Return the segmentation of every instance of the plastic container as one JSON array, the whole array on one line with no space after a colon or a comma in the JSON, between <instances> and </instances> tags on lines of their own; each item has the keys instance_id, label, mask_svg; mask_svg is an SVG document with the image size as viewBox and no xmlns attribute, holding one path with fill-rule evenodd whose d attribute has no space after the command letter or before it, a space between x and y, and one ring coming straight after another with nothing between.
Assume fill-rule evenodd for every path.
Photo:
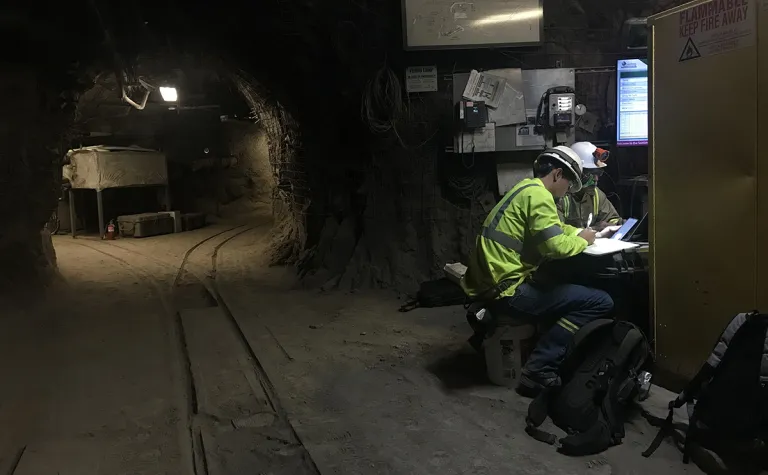
<instances>
[{"instance_id":1,"label":"plastic container","mask_svg":"<svg viewBox=\"0 0 768 475\"><path fill-rule=\"evenodd\" d=\"M160 214L166 214L172 217L174 224L174 233L182 232L182 216L180 211L164 211Z\"/></svg>"},{"instance_id":2,"label":"plastic container","mask_svg":"<svg viewBox=\"0 0 768 475\"><path fill-rule=\"evenodd\" d=\"M517 386L520 378L522 368L528 355L536 333L535 325L526 324L517 326L503 325L498 326L493 333L486 338L483 344L484 348L488 377L493 384L512 388Z\"/></svg>"},{"instance_id":3,"label":"plastic container","mask_svg":"<svg viewBox=\"0 0 768 475\"><path fill-rule=\"evenodd\" d=\"M121 236L131 236L137 238L174 233L174 220L170 215L163 213L141 213L143 214L119 216L117 220L119 229Z\"/></svg>"},{"instance_id":4,"label":"plastic container","mask_svg":"<svg viewBox=\"0 0 768 475\"><path fill-rule=\"evenodd\" d=\"M183 224L183 230L188 231L201 228L206 225L206 215L202 213L186 213L181 215L181 219Z\"/></svg>"}]
</instances>

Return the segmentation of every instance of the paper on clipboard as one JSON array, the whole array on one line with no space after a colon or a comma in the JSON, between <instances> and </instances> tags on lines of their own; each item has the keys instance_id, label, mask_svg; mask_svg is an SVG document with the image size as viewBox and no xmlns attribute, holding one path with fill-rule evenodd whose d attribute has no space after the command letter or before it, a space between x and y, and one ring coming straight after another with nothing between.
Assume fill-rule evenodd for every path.
<instances>
[{"instance_id":1,"label":"paper on clipboard","mask_svg":"<svg viewBox=\"0 0 768 475\"><path fill-rule=\"evenodd\" d=\"M458 150L464 153L483 152L494 152L496 148L495 144L496 140L495 127L495 123L488 122L485 127L462 133L456 138L457 142L456 146L453 150Z\"/></svg>"},{"instance_id":2,"label":"paper on clipboard","mask_svg":"<svg viewBox=\"0 0 768 475\"><path fill-rule=\"evenodd\" d=\"M516 126L516 147L545 147L545 140L543 136L536 134L534 130L536 118L536 109L526 109L526 123Z\"/></svg>"},{"instance_id":3,"label":"paper on clipboard","mask_svg":"<svg viewBox=\"0 0 768 475\"><path fill-rule=\"evenodd\" d=\"M488 107L497 108L505 91L506 79L486 73L481 73L476 70L472 70L468 81L463 93L465 99L476 101L483 101Z\"/></svg>"},{"instance_id":4,"label":"paper on clipboard","mask_svg":"<svg viewBox=\"0 0 768 475\"><path fill-rule=\"evenodd\" d=\"M583 252L588 255L598 256L616 253L625 250L639 247L639 244L606 238L595 239L594 243L586 248Z\"/></svg>"}]
</instances>

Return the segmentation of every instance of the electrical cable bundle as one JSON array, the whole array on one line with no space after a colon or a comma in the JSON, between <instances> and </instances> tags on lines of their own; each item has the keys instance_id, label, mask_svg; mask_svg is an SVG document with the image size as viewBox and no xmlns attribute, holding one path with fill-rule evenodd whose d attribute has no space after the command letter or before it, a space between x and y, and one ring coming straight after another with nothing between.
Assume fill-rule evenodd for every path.
<instances>
[{"instance_id":1,"label":"electrical cable bundle","mask_svg":"<svg viewBox=\"0 0 768 475\"><path fill-rule=\"evenodd\" d=\"M486 181L483 176L469 175L463 175L461 176L447 176L446 180L451 189L455 191L457 195L471 202L473 202L482 192L486 190Z\"/></svg>"},{"instance_id":2,"label":"electrical cable bundle","mask_svg":"<svg viewBox=\"0 0 768 475\"><path fill-rule=\"evenodd\" d=\"M368 81L364 89L361 106L361 114L363 119L368 125L371 131L375 133L385 133L392 130L397 134L395 123L401 119L405 113L401 84L395 73L386 65L376 71L372 79Z\"/></svg>"},{"instance_id":3,"label":"electrical cable bundle","mask_svg":"<svg viewBox=\"0 0 768 475\"><path fill-rule=\"evenodd\" d=\"M361 108L361 115L362 119L373 133L380 134L392 132L401 146L406 149L413 150L420 148L430 141L438 132L437 126L430 134L428 129L437 121L434 117L419 117L426 113L411 108L410 97L405 96L400 80L392 69L385 65L374 73L373 77L367 82L362 93ZM418 145L407 145L403 135L404 130L406 138L421 140ZM408 99L407 105L404 99Z\"/></svg>"},{"instance_id":4,"label":"electrical cable bundle","mask_svg":"<svg viewBox=\"0 0 768 475\"><path fill-rule=\"evenodd\" d=\"M471 201L483 191L485 187L482 180L478 180L473 177L467 178L452 178L448 178L448 182L452 189L461 197Z\"/></svg>"}]
</instances>

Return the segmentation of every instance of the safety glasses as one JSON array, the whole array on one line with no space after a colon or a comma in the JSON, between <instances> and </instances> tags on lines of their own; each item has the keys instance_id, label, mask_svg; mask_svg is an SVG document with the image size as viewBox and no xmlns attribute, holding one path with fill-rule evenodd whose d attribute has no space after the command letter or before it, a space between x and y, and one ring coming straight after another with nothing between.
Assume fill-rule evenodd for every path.
<instances>
[{"instance_id":1,"label":"safety glasses","mask_svg":"<svg viewBox=\"0 0 768 475\"><path fill-rule=\"evenodd\" d=\"M568 191L569 193L573 191L576 186L575 180L572 179L564 175L562 176L567 180L569 184Z\"/></svg>"}]
</instances>

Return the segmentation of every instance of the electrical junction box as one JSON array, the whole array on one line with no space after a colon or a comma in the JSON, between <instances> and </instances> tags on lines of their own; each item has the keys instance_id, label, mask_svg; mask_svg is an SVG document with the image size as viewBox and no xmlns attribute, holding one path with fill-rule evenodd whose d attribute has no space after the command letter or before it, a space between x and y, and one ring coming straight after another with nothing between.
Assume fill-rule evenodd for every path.
<instances>
[{"instance_id":1,"label":"electrical junction box","mask_svg":"<svg viewBox=\"0 0 768 475\"><path fill-rule=\"evenodd\" d=\"M459 104L459 118L464 129L475 129L485 127L488 121L488 112L485 102L479 101L461 101Z\"/></svg>"}]
</instances>

